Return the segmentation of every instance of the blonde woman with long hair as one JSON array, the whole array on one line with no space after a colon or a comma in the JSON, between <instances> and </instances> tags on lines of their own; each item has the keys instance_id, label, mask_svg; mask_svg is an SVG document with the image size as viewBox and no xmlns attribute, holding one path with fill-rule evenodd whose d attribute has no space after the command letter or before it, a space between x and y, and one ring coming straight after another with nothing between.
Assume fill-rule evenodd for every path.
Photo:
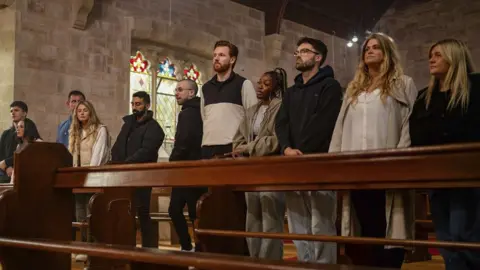
<instances>
[{"instance_id":1,"label":"blonde woman with long hair","mask_svg":"<svg viewBox=\"0 0 480 270\"><path fill-rule=\"evenodd\" d=\"M412 146L421 146L457 143L480 142L480 74L474 74L474 67L470 53L466 45L461 41L453 39L445 39L434 44L429 51L429 67L431 78L429 86L420 91L410 119L410 133ZM431 211L437 239L445 241L474 242L480 242L480 188L475 188L459 189L450 189L432 190L429 195ZM445 261L446 270L480 269L480 255L479 251L454 249L454 250L439 249Z\"/></svg>"},{"instance_id":2,"label":"blonde woman with long hair","mask_svg":"<svg viewBox=\"0 0 480 270\"><path fill-rule=\"evenodd\" d=\"M360 151L380 149L409 147L410 143L408 127L408 119L417 94L417 90L411 78L404 75L400 63L398 52L395 44L391 38L381 33L374 33L367 38L362 47L362 55L354 79L349 83L332 137L329 152ZM414 214L413 209L413 195L411 191L373 190L356 190L350 192L343 197L342 220L342 235L403 239L409 239L413 237ZM386 247L379 245L346 245L346 252L354 264L382 267L396 268L400 269L404 259L404 249L400 247Z\"/></svg>"},{"instance_id":3,"label":"blonde woman with long hair","mask_svg":"<svg viewBox=\"0 0 480 270\"><path fill-rule=\"evenodd\" d=\"M79 101L72 113L72 122L69 131L69 142L68 149L73 157L73 167L96 166L104 165L109 160L110 150L110 138L106 126L101 123L92 104L88 101ZM93 194L75 194L76 206L76 216L77 222L82 222L86 221L89 212L88 205L90 199ZM76 256L76 261L86 261L86 255L81 254ZM82 241L86 241L87 236L82 234Z\"/></svg>"}]
</instances>

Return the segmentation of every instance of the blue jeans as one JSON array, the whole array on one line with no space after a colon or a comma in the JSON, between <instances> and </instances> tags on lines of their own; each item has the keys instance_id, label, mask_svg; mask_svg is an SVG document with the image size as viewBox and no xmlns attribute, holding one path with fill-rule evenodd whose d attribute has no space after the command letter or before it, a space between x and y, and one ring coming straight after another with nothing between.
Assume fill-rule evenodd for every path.
<instances>
[{"instance_id":1,"label":"blue jeans","mask_svg":"<svg viewBox=\"0 0 480 270\"><path fill-rule=\"evenodd\" d=\"M430 192L430 206L437 239L443 241L470 242L480 242L480 188L470 188L468 189L454 189L434 190ZM439 251L444 259L446 270L461 270L480 269L480 252L477 250L453 249L440 249Z\"/></svg>"}]
</instances>

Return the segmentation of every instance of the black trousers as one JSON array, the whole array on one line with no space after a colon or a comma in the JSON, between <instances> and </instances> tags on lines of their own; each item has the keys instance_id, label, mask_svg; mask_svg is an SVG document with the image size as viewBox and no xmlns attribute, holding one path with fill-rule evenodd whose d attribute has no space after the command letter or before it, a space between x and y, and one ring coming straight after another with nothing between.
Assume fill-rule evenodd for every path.
<instances>
[{"instance_id":1,"label":"black trousers","mask_svg":"<svg viewBox=\"0 0 480 270\"><path fill-rule=\"evenodd\" d=\"M232 144L229 144L225 145L217 145L203 146L202 149L202 159L211 159L218 155L219 156L224 155L222 154L230 153L233 151L233 147Z\"/></svg>"},{"instance_id":2,"label":"black trousers","mask_svg":"<svg viewBox=\"0 0 480 270\"><path fill-rule=\"evenodd\" d=\"M196 218L196 204L201 195L207 192L209 190L206 188L173 188L172 190L168 212L180 241L181 249L184 250L192 250L191 238L188 231L188 227L187 222L183 213L183 210L186 204L187 205L189 218L190 222L194 222Z\"/></svg>"},{"instance_id":3,"label":"black trousers","mask_svg":"<svg viewBox=\"0 0 480 270\"><path fill-rule=\"evenodd\" d=\"M150 215L150 204L152 188L137 188L135 191L136 207L138 219L139 219L141 235L142 243L142 247L154 248L158 248L158 239L156 239L156 235L154 231L154 227Z\"/></svg>"},{"instance_id":4,"label":"black trousers","mask_svg":"<svg viewBox=\"0 0 480 270\"><path fill-rule=\"evenodd\" d=\"M385 238L386 234L386 214L385 205L386 203L385 190L356 190L350 192L351 200L361 227L361 236L366 237L370 237ZM355 265L362 265L376 267L394 268L401 269L404 259L405 252L404 248L385 249L383 245L360 245L346 244L346 251L347 254Z\"/></svg>"}]
</instances>

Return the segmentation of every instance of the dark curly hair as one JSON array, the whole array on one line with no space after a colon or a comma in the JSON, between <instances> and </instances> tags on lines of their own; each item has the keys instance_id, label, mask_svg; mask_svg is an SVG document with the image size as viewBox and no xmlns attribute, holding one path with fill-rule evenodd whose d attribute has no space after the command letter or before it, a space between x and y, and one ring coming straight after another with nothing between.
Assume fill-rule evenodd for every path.
<instances>
[{"instance_id":1,"label":"dark curly hair","mask_svg":"<svg viewBox=\"0 0 480 270\"><path fill-rule=\"evenodd\" d=\"M283 97L283 95L287 88L287 75L285 70L281 68L275 68L274 70L270 71L264 73L264 75L267 75L271 77L274 90L273 90L272 94L279 98Z\"/></svg>"}]
</instances>

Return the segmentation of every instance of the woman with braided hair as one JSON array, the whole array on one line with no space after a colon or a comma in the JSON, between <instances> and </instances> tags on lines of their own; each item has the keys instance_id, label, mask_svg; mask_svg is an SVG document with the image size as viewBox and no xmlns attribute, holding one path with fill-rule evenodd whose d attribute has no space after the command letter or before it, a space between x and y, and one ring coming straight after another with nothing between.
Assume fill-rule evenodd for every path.
<instances>
[{"instance_id":1,"label":"woman with braided hair","mask_svg":"<svg viewBox=\"0 0 480 270\"><path fill-rule=\"evenodd\" d=\"M279 154L279 146L275 131L275 118L281 104L281 99L286 87L287 81L285 69L277 68L275 70L264 73L258 82L258 85L256 93L259 100L258 104L248 109L244 118L233 140L233 147L234 157L245 156L266 156ZM284 192L246 192L246 198L247 206L246 229L249 232L283 232L285 209L284 196ZM283 257L283 241L279 239L270 239L248 238L247 241L251 257L260 258L276 259L281 260Z\"/></svg>"}]
</instances>

